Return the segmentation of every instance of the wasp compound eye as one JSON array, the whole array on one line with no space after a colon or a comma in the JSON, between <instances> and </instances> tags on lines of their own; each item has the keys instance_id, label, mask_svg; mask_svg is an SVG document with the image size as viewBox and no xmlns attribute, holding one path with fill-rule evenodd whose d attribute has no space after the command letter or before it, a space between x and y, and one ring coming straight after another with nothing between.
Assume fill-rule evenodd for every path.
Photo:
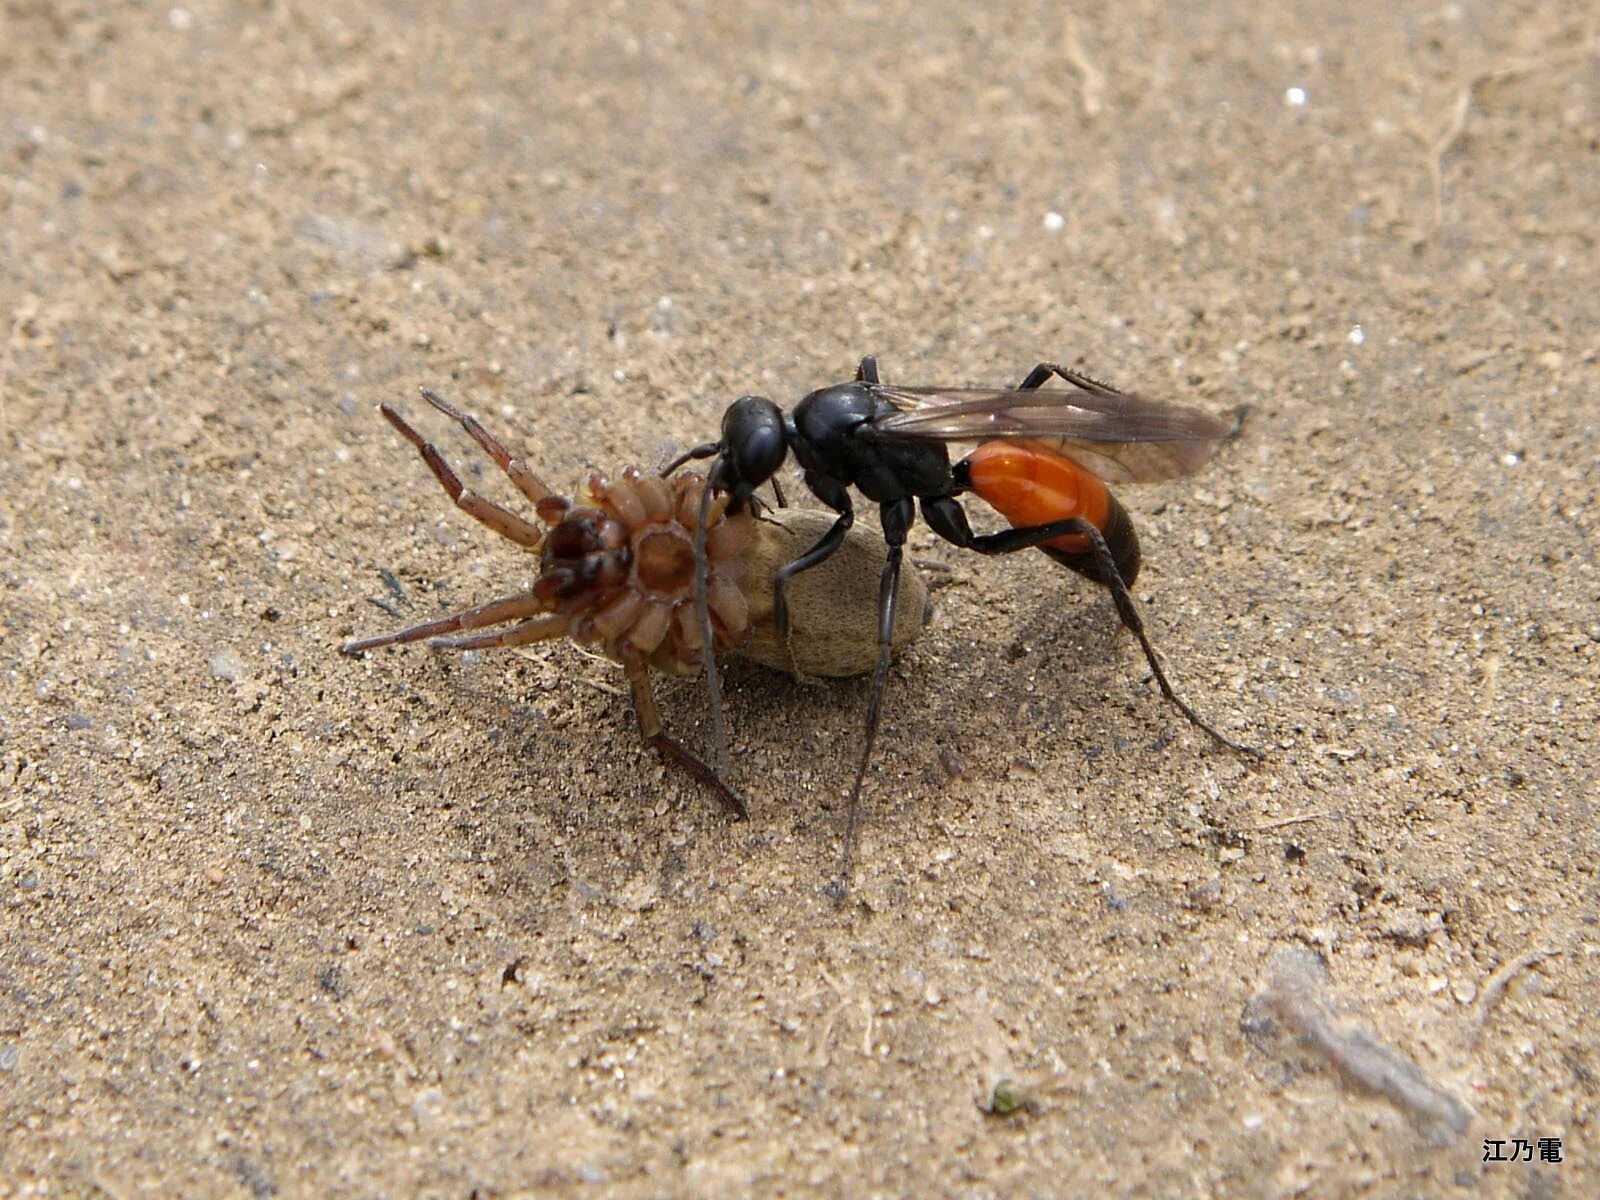
<instances>
[{"instance_id":1,"label":"wasp compound eye","mask_svg":"<svg viewBox=\"0 0 1600 1200\"><path fill-rule=\"evenodd\" d=\"M764 397L746 396L733 403L725 412L722 427L723 462L728 464L724 471L724 484L742 498L773 476L782 465L788 450L782 409Z\"/></svg>"}]
</instances>

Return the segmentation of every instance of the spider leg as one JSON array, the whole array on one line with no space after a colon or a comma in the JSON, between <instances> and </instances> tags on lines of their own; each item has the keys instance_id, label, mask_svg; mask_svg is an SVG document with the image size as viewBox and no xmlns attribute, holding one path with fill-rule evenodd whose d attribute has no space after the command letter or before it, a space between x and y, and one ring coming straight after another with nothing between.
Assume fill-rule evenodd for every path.
<instances>
[{"instance_id":1,"label":"spider leg","mask_svg":"<svg viewBox=\"0 0 1600 1200\"><path fill-rule=\"evenodd\" d=\"M544 540L544 530L494 502L466 488L456 474L435 448L393 408L387 404L381 404L380 411L393 427L415 447L436 478L458 508L509 540L530 549L538 549Z\"/></svg>"},{"instance_id":2,"label":"spider leg","mask_svg":"<svg viewBox=\"0 0 1600 1200\"><path fill-rule=\"evenodd\" d=\"M725 784L714 769L681 744L665 733L652 691L648 666L636 650L624 650L623 662L641 735L665 761L678 766L713 792L736 819L748 818L748 810L744 801Z\"/></svg>"},{"instance_id":3,"label":"spider leg","mask_svg":"<svg viewBox=\"0 0 1600 1200\"><path fill-rule=\"evenodd\" d=\"M457 409L431 389L421 388L421 395L440 412L459 423L466 432L471 435L530 501L536 503L557 493L522 459L514 456L471 415Z\"/></svg>"},{"instance_id":4,"label":"spider leg","mask_svg":"<svg viewBox=\"0 0 1600 1200\"><path fill-rule=\"evenodd\" d=\"M570 628L570 618L564 614L543 614L503 630L497 630L457 637L432 639L429 643L430 649L463 651L501 647L512 647L566 636Z\"/></svg>"},{"instance_id":5,"label":"spider leg","mask_svg":"<svg viewBox=\"0 0 1600 1200\"><path fill-rule=\"evenodd\" d=\"M409 643L466 629L474 629L529 617L542 612L547 603L532 593L521 593L491 601L483 605L405 628L395 632L347 642L339 648L342 654L354 655L383 646Z\"/></svg>"}]
</instances>

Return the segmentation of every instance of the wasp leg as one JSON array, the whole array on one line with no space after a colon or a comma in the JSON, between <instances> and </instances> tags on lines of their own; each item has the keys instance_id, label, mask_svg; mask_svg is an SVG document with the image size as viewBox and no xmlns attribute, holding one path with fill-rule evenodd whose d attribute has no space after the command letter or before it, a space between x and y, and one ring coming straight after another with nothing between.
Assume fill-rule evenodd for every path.
<instances>
[{"instance_id":1,"label":"wasp leg","mask_svg":"<svg viewBox=\"0 0 1600 1200\"><path fill-rule=\"evenodd\" d=\"M629 683L633 703L642 738L656 750L664 760L680 767L713 792L735 818L744 819L749 816L745 802L724 783L715 770L664 732L659 712L652 691L648 666L635 650L625 654L623 664Z\"/></svg>"},{"instance_id":2,"label":"wasp leg","mask_svg":"<svg viewBox=\"0 0 1600 1200\"><path fill-rule=\"evenodd\" d=\"M1113 397L1125 394L1120 389L1074 369L1051 363L1040 363L1033 368L1018 387L1019 391L1038 389L1053 375L1084 390L1102 396ZM1250 404L1241 404L1235 408L1233 425L1222 436L1222 440L1229 440L1238 435L1251 408Z\"/></svg>"},{"instance_id":3,"label":"wasp leg","mask_svg":"<svg viewBox=\"0 0 1600 1200\"><path fill-rule=\"evenodd\" d=\"M518 620L540 613L545 607L545 602L530 592L498 599L477 607L412 626L392 633L348 642L340 647L341 654L353 655L387 645L404 644L440 635Z\"/></svg>"},{"instance_id":4,"label":"wasp leg","mask_svg":"<svg viewBox=\"0 0 1600 1200\"><path fill-rule=\"evenodd\" d=\"M415 447L436 478L458 508L509 540L530 549L539 549L544 539L544 530L494 502L467 489L436 449L391 406L382 404L379 410L393 427Z\"/></svg>"},{"instance_id":5,"label":"wasp leg","mask_svg":"<svg viewBox=\"0 0 1600 1200\"><path fill-rule=\"evenodd\" d=\"M787 642L789 635L789 616L787 594L788 582L796 575L831 557L838 549L854 522L853 504L846 488L828 477L808 470L805 474L805 480L810 490L825 504L840 514L828 531L806 552L780 569L776 576L774 587L774 620L778 634Z\"/></svg>"},{"instance_id":6,"label":"wasp leg","mask_svg":"<svg viewBox=\"0 0 1600 1200\"><path fill-rule=\"evenodd\" d=\"M880 516L888 549L884 567L880 577L878 645L879 653L869 696L865 741L849 798L840 877L829 890L834 899L840 899L848 892L853 866L853 852L858 823L859 797L871 759L881 719L882 706L892 654L892 642L898 598L898 587L904 546L910 525L915 515L915 504L909 497L881 505Z\"/></svg>"},{"instance_id":7,"label":"wasp leg","mask_svg":"<svg viewBox=\"0 0 1600 1200\"><path fill-rule=\"evenodd\" d=\"M1120 389L1074 369L1047 362L1036 365L1019 385L1017 390L1033 390L1039 388L1054 374L1068 383L1087 391L1104 396L1114 396L1122 394Z\"/></svg>"},{"instance_id":8,"label":"wasp leg","mask_svg":"<svg viewBox=\"0 0 1600 1200\"><path fill-rule=\"evenodd\" d=\"M875 356L868 355L861 358L856 374L856 381L871 384L880 384L877 363Z\"/></svg>"},{"instance_id":9,"label":"wasp leg","mask_svg":"<svg viewBox=\"0 0 1600 1200\"><path fill-rule=\"evenodd\" d=\"M512 455L501 442L488 432L475 417L459 410L432 390L424 387L420 389L422 397L439 411L459 424L496 463L529 501L536 503L555 494L554 490L522 459Z\"/></svg>"},{"instance_id":10,"label":"wasp leg","mask_svg":"<svg viewBox=\"0 0 1600 1200\"><path fill-rule=\"evenodd\" d=\"M1037 526L1012 529L986 535L975 535L971 530L964 510L952 496L922 499L923 517L936 533L959 546L986 555L1005 554L1039 546L1065 534L1086 537L1098 563L1099 579L1110 591L1122 624L1136 637L1163 695L1193 724L1225 747L1258 759L1265 756L1257 749L1232 741L1213 728L1174 692L1145 631L1143 622L1102 532L1085 518L1073 517Z\"/></svg>"}]
</instances>

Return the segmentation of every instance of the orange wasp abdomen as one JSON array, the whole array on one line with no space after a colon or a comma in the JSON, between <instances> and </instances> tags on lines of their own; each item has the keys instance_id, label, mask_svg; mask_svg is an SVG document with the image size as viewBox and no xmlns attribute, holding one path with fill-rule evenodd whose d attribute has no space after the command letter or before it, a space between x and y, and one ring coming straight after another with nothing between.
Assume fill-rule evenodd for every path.
<instances>
[{"instance_id":1,"label":"orange wasp abdomen","mask_svg":"<svg viewBox=\"0 0 1600 1200\"><path fill-rule=\"evenodd\" d=\"M977 447L956 466L959 481L1007 519L1014 528L1026 528L1075 517L1083 519L1102 533L1124 583L1132 586L1141 562L1137 537L1125 511L1101 479L1057 451L1038 443L1025 440L990 441ZM1063 565L1098 582L1107 582L1086 535L1069 534L1051 540L1038 548Z\"/></svg>"}]
</instances>

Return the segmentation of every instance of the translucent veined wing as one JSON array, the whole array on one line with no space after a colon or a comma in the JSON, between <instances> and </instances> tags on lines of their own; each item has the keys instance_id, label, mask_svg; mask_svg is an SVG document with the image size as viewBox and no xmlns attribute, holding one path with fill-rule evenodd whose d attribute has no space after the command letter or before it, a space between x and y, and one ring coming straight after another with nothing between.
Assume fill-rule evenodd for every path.
<instances>
[{"instance_id":1,"label":"translucent veined wing","mask_svg":"<svg viewBox=\"0 0 1600 1200\"><path fill-rule=\"evenodd\" d=\"M1172 479L1197 472L1236 429L1239 421L1220 418L1199 410L1122 393L1087 380L1092 386L1063 389L934 388L875 385L873 391L896 410L874 420L871 427L885 437L953 442L981 442L1002 439L1035 441L1056 450L1110 483L1148 482Z\"/></svg>"}]
</instances>

